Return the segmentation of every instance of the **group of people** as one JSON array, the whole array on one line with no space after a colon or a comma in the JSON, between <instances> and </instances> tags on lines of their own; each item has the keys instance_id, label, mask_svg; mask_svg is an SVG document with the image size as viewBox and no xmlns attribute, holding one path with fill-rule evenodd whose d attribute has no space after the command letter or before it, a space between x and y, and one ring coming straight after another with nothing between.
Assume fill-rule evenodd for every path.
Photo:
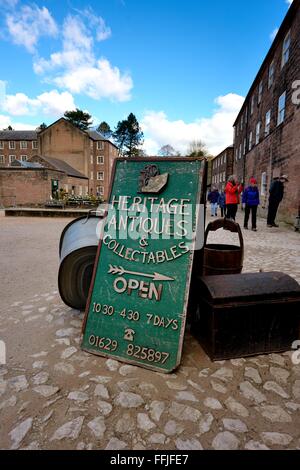
<instances>
[{"instance_id":1,"label":"group of people","mask_svg":"<svg viewBox=\"0 0 300 470\"><path fill-rule=\"evenodd\" d=\"M242 194L242 203L245 210L244 219L244 227L247 231L251 213L251 223L253 231L257 231L257 210L260 203L260 195L256 180L253 176L250 180L249 185L244 189L243 184L239 183L237 177L234 175L229 178L224 190L220 192L215 187L208 195L208 200L211 206L211 217L217 216L218 208L219 207L221 211L221 216L229 219L235 221L238 208ZM269 203L267 223L267 227L278 227L275 221L279 205L283 198L284 194L284 183L288 181L288 177L285 175L274 179L271 185L269 193Z\"/></svg>"}]
</instances>

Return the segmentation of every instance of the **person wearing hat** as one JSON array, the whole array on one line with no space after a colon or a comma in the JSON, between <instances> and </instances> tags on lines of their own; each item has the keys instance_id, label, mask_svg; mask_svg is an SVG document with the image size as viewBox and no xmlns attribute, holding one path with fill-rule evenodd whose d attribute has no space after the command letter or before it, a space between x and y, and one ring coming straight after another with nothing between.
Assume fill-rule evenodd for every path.
<instances>
[{"instance_id":1,"label":"person wearing hat","mask_svg":"<svg viewBox=\"0 0 300 470\"><path fill-rule=\"evenodd\" d=\"M278 209L281 202L284 196L284 183L288 181L288 175L283 175L278 178L274 178L270 188L269 195L269 206L268 211L267 226L271 228L274 227L278 228L279 227L275 222Z\"/></svg>"},{"instance_id":2,"label":"person wearing hat","mask_svg":"<svg viewBox=\"0 0 300 470\"><path fill-rule=\"evenodd\" d=\"M252 230L257 232L257 209L260 203L259 191L257 185L257 181L254 177L250 179L250 184L243 193L243 197L242 202L245 206L244 228L248 230L248 223L251 211L252 217Z\"/></svg>"}]
</instances>

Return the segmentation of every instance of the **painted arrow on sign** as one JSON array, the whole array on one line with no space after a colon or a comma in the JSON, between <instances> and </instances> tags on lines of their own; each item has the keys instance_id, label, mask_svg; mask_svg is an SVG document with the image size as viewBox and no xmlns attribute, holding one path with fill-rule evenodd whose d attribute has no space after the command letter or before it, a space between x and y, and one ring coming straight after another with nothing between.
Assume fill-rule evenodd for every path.
<instances>
[{"instance_id":1,"label":"painted arrow on sign","mask_svg":"<svg viewBox=\"0 0 300 470\"><path fill-rule=\"evenodd\" d=\"M155 272L154 274L147 274L139 272L135 272L126 270L122 267L114 266L110 265L108 273L111 274L115 275L119 275L128 274L137 276L146 277L153 279L155 281L174 281L174 278L168 277L164 275Z\"/></svg>"}]
</instances>

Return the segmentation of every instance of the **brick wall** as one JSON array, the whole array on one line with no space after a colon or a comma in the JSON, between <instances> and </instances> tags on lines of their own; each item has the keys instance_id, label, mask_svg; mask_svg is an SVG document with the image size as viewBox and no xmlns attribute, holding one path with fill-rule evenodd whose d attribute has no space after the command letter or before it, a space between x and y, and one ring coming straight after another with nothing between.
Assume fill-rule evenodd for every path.
<instances>
[{"instance_id":1,"label":"brick wall","mask_svg":"<svg viewBox=\"0 0 300 470\"><path fill-rule=\"evenodd\" d=\"M42 205L50 199L51 191L51 180L58 180L60 186L67 181L66 175L62 172L46 169L40 169L0 168L0 206L8 207L11 206L23 206Z\"/></svg>"},{"instance_id":2,"label":"brick wall","mask_svg":"<svg viewBox=\"0 0 300 470\"><path fill-rule=\"evenodd\" d=\"M286 185L285 197L279 209L279 219L289 222L294 222L300 202L300 168L299 164L300 158L300 106L293 104L292 99L293 90L292 86L295 81L300 79L300 50L299 46L300 28L300 0L295 0L291 12L294 14L285 20L278 36L246 99L243 107L235 124L234 163L234 170L240 181L248 182L249 178L253 176L257 178L261 193L262 205L266 207L259 210L265 216L268 204L268 191L273 178L286 173L289 177L289 181ZM291 31L291 42L288 61L282 68L282 58L283 42L289 30ZM286 91L285 121L278 125L278 103L280 96ZM272 62L274 66L274 83L269 87L269 72ZM271 110L270 129L268 135L266 132L266 113ZM258 145L256 143L256 127L258 122L261 122ZM260 84L263 84L260 93ZM252 133L252 146L250 143ZM253 107L251 111L253 98Z\"/></svg>"},{"instance_id":3,"label":"brick wall","mask_svg":"<svg viewBox=\"0 0 300 470\"><path fill-rule=\"evenodd\" d=\"M216 187L220 190L224 190L226 183L228 180L229 176L231 176L233 172L233 157L234 151L233 147L229 147L214 158L212 166L212 187Z\"/></svg>"},{"instance_id":4,"label":"brick wall","mask_svg":"<svg viewBox=\"0 0 300 470\"><path fill-rule=\"evenodd\" d=\"M21 141L15 141L14 139L15 145L15 149L9 149L9 142L8 140L6 141L2 141L2 144L3 148L0 148L0 167L4 166L8 167L10 162L9 157L14 155L15 159L21 160L21 157L27 157L23 159L26 160L30 158L38 152L38 150L33 148L33 141L24 141L27 145L27 149L21 149Z\"/></svg>"}]
</instances>

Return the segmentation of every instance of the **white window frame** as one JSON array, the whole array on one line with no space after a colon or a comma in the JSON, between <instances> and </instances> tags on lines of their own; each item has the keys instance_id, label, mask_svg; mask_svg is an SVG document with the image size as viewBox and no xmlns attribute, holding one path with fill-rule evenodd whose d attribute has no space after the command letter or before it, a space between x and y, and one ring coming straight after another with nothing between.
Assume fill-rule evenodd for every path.
<instances>
[{"instance_id":1,"label":"white window frame","mask_svg":"<svg viewBox=\"0 0 300 470\"><path fill-rule=\"evenodd\" d=\"M104 165L104 156L100 155L102 156L98 155L97 158L97 165Z\"/></svg>"},{"instance_id":2,"label":"white window frame","mask_svg":"<svg viewBox=\"0 0 300 470\"><path fill-rule=\"evenodd\" d=\"M97 141L97 150L104 150L104 142L102 141Z\"/></svg>"},{"instance_id":3,"label":"white window frame","mask_svg":"<svg viewBox=\"0 0 300 470\"><path fill-rule=\"evenodd\" d=\"M282 58L281 67L282 69L287 62L288 62L290 55L291 37L291 31L290 29L284 39L283 43L282 52Z\"/></svg>"},{"instance_id":4,"label":"white window frame","mask_svg":"<svg viewBox=\"0 0 300 470\"><path fill-rule=\"evenodd\" d=\"M104 181L104 171L98 171L97 174L97 180L100 181Z\"/></svg>"},{"instance_id":5,"label":"white window frame","mask_svg":"<svg viewBox=\"0 0 300 470\"><path fill-rule=\"evenodd\" d=\"M20 149L27 149L28 146L27 141L20 141Z\"/></svg>"},{"instance_id":6,"label":"white window frame","mask_svg":"<svg viewBox=\"0 0 300 470\"><path fill-rule=\"evenodd\" d=\"M20 161L24 162L27 161L28 157L27 155L20 155Z\"/></svg>"},{"instance_id":7,"label":"white window frame","mask_svg":"<svg viewBox=\"0 0 300 470\"><path fill-rule=\"evenodd\" d=\"M274 82L275 69L275 65L274 60L270 63L268 77L268 88L269 90L272 86Z\"/></svg>"},{"instance_id":8,"label":"white window frame","mask_svg":"<svg viewBox=\"0 0 300 470\"><path fill-rule=\"evenodd\" d=\"M256 126L255 142L256 145L258 145L260 141L261 126L261 122L259 121Z\"/></svg>"},{"instance_id":9,"label":"white window frame","mask_svg":"<svg viewBox=\"0 0 300 470\"><path fill-rule=\"evenodd\" d=\"M262 80L259 84L258 91L258 104L260 104L262 100L263 88L263 82Z\"/></svg>"},{"instance_id":10,"label":"white window frame","mask_svg":"<svg viewBox=\"0 0 300 470\"><path fill-rule=\"evenodd\" d=\"M261 176L261 196L266 196L267 192L267 173L265 172L263 172Z\"/></svg>"},{"instance_id":11,"label":"white window frame","mask_svg":"<svg viewBox=\"0 0 300 470\"><path fill-rule=\"evenodd\" d=\"M240 144L239 149L239 157L238 157L240 161L242 157L242 144Z\"/></svg>"},{"instance_id":12,"label":"white window frame","mask_svg":"<svg viewBox=\"0 0 300 470\"><path fill-rule=\"evenodd\" d=\"M102 186L97 186L97 191L101 197L102 196L104 195L104 187Z\"/></svg>"},{"instance_id":13,"label":"white window frame","mask_svg":"<svg viewBox=\"0 0 300 470\"><path fill-rule=\"evenodd\" d=\"M0 155L0 164L4 164L5 162L5 156L4 155Z\"/></svg>"},{"instance_id":14,"label":"white window frame","mask_svg":"<svg viewBox=\"0 0 300 470\"><path fill-rule=\"evenodd\" d=\"M271 116L271 109L267 111L265 119L265 137L267 137L270 133Z\"/></svg>"},{"instance_id":15,"label":"white window frame","mask_svg":"<svg viewBox=\"0 0 300 470\"><path fill-rule=\"evenodd\" d=\"M254 110L254 94L251 99L250 112L250 113L252 117Z\"/></svg>"},{"instance_id":16,"label":"white window frame","mask_svg":"<svg viewBox=\"0 0 300 470\"><path fill-rule=\"evenodd\" d=\"M36 141L32 141L32 149L38 149L38 141L34 140Z\"/></svg>"},{"instance_id":17,"label":"white window frame","mask_svg":"<svg viewBox=\"0 0 300 470\"><path fill-rule=\"evenodd\" d=\"M93 164L93 154L91 154L90 157L90 164Z\"/></svg>"},{"instance_id":18,"label":"white window frame","mask_svg":"<svg viewBox=\"0 0 300 470\"><path fill-rule=\"evenodd\" d=\"M9 141L9 149L16 149L16 142L14 141Z\"/></svg>"},{"instance_id":19,"label":"white window frame","mask_svg":"<svg viewBox=\"0 0 300 470\"><path fill-rule=\"evenodd\" d=\"M243 150L243 155L247 154L246 153L246 150L247 142L246 138L244 139Z\"/></svg>"},{"instance_id":20,"label":"white window frame","mask_svg":"<svg viewBox=\"0 0 300 470\"><path fill-rule=\"evenodd\" d=\"M249 145L248 147L250 152L252 150L253 144L253 132L252 130L249 134Z\"/></svg>"},{"instance_id":21,"label":"white window frame","mask_svg":"<svg viewBox=\"0 0 300 470\"><path fill-rule=\"evenodd\" d=\"M4 141L0 141L0 149L4 149Z\"/></svg>"},{"instance_id":22,"label":"white window frame","mask_svg":"<svg viewBox=\"0 0 300 470\"><path fill-rule=\"evenodd\" d=\"M17 155L9 155L9 164L10 164L17 159L16 156Z\"/></svg>"},{"instance_id":23,"label":"white window frame","mask_svg":"<svg viewBox=\"0 0 300 470\"><path fill-rule=\"evenodd\" d=\"M226 164L227 159L227 155L225 152L224 159L224 164Z\"/></svg>"},{"instance_id":24,"label":"white window frame","mask_svg":"<svg viewBox=\"0 0 300 470\"><path fill-rule=\"evenodd\" d=\"M286 91L279 97L278 102L278 109L277 124L278 126L283 123L285 119L286 101Z\"/></svg>"}]
</instances>

